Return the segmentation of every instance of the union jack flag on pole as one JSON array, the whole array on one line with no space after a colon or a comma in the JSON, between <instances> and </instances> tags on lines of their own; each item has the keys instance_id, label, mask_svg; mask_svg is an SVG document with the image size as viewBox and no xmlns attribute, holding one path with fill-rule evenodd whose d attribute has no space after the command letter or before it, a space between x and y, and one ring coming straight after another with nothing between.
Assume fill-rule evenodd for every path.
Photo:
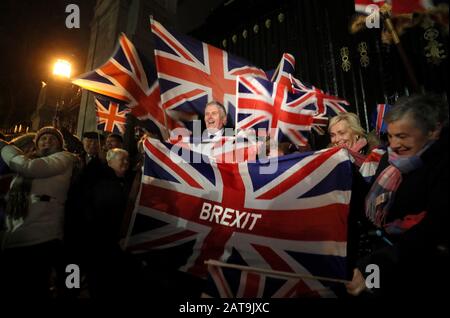
<instances>
[{"instance_id":1,"label":"union jack flag on pole","mask_svg":"<svg viewBox=\"0 0 450 318\"><path fill-rule=\"evenodd\" d=\"M97 125L98 129L103 131L124 134L125 131L126 115L131 110L122 104L114 102L108 101L103 101L96 98L95 97L96 109Z\"/></svg>"},{"instance_id":2,"label":"union jack flag on pole","mask_svg":"<svg viewBox=\"0 0 450 318\"><path fill-rule=\"evenodd\" d=\"M160 98L160 91L155 70L148 64L129 39L122 33L119 38L118 44L112 56L105 64L94 70L78 77L73 83L88 90L119 101L123 101L131 110L131 114L141 120L149 119L156 125L164 136L166 129L170 130L184 126L183 124L166 115L161 107Z\"/></svg>"},{"instance_id":3,"label":"union jack flag on pole","mask_svg":"<svg viewBox=\"0 0 450 318\"><path fill-rule=\"evenodd\" d=\"M316 116L322 116L333 117L342 112L347 112L346 106L350 105L346 100L336 96L330 95L319 89L315 87L310 87L306 85L299 80L291 76L292 83L294 92L301 93L305 93L303 99L309 103L305 103L307 109L313 109Z\"/></svg>"},{"instance_id":4,"label":"union jack flag on pole","mask_svg":"<svg viewBox=\"0 0 450 318\"><path fill-rule=\"evenodd\" d=\"M286 86L281 83L273 83L265 79L250 77L243 77L239 76L237 84L238 88L237 102L238 106L237 129L246 130L251 128L256 130L263 128L269 130L274 131L274 139L280 142L287 138L293 143L301 146L305 145L309 142L302 132L310 132L313 121L313 111L304 109L303 93L295 94L289 93Z\"/></svg>"},{"instance_id":5,"label":"union jack flag on pole","mask_svg":"<svg viewBox=\"0 0 450 318\"><path fill-rule=\"evenodd\" d=\"M291 93L295 93L303 95L301 99L303 108L315 111L314 115L312 127L317 133L321 135L325 134L325 130L328 125L328 117L332 117L341 112L346 112L344 105L348 105L348 102L337 97L325 94L323 91L312 86L307 85L294 77L295 69L295 59L290 53L284 53L278 66L271 77L271 81L275 83L280 83L285 86Z\"/></svg>"},{"instance_id":6,"label":"union jack flag on pole","mask_svg":"<svg viewBox=\"0 0 450 318\"><path fill-rule=\"evenodd\" d=\"M162 107L170 114L174 112L181 112L203 116L205 106L208 101L214 100L223 104L227 111L229 122L234 125L236 112L235 108L236 86L236 76L250 75L266 77L264 71L252 66L247 62L213 46L174 32L170 31L155 20L151 18L151 27L155 40L155 60L161 92Z\"/></svg>"},{"instance_id":7,"label":"union jack flag on pole","mask_svg":"<svg viewBox=\"0 0 450 318\"><path fill-rule=\"evenodd\" d=\"M163 143L154 139L147 139L144 144L146 156L140 196L125 244L127 249L136 253L146 253L151 249L174 249L180 246L188 246L192 249L179 269L201 277L207 277L207 268L203 261L211 259L226 261L235 252L248 266L315 275L319 274L330 277L345 278L347 273L346 261L347 221L351 191L351 164L347 151L343 149L333 148L314 153L302 153L272 159L266 162L219 163L212 161L193 162L192 158L195 154L189 150L187 158L172 150L175 145ZM319 282L304 281L302 287L320 293L328 288Z\"/></svg>"},{"instance_id":8,"label":"union jack flag on pole","mask_svg":"<svg viewBox=\"0 0 450 318\"><path fill-rule=\"evenodd\" d=\"M280 62L271 77L271 82L276 83L280 83L285 86L286 86L288 90L292 92L292 85L290 77L295 71L295 60L294 56L288 53L283 53L282 58Z\"/></svg>"}]
</instances>

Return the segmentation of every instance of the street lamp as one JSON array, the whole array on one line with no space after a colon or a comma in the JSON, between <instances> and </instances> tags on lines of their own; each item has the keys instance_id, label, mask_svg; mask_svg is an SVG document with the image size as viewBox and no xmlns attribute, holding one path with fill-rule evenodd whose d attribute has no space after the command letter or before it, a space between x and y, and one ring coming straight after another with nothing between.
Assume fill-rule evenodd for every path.
<instances>
[{"instance_id":1,"label":"street lamp","mask_svg":"<svg viewBox=\"0 0 450 318\"><path fill-rule=\"evenodd\" d=\"M71 65L68 61L61 59L57 59L53 67L53 75L63 80L67 80L70 79L71 69ZM63 99L63 95L65 90L65 86L64 85L61 91L59 98L57 99L55 112L54 121L56 125L58 118L58 114L60 103L64 103Z\"/></svg>"},{"instance_id":2,"label":"street lamp","mask_svg":"<svg viewBox=\"0 0 450 318\"><path fill-rule=\"evenodd\" d=\"M62 59L58 59L55 63L53 69L53 74L59 76L64 77L68 79L70 78L71 70L71 64L67 61Z\"/></svg>"}]
</instances>

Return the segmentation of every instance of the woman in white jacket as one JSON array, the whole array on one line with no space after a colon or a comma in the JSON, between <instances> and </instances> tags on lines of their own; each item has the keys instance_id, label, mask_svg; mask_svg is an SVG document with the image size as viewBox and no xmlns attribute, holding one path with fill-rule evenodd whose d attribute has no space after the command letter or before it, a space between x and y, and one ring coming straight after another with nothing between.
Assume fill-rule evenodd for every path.
<instances>
[{"instance_id":1,"label":"woman in white jacket","mask_svg":"<svg viewBox=\"0 0 450 318\"><path fill-rule=\"evenodd\" d=\"M1 155L5 162L17 175L12 182L9 199L9 215L7 210L7 229L3 235L1 269L0 276L2 280L0 287L7 297L16 296L45 297L49 296L49 280L52 268L59 255L63 236L64 212L64 205L71 178L74 156L63 150L63 136L55 127L44 127L38 131L35 141L37 150L36 156L32 157L25 156L20 149L0 141ZM13 196L16 188L27 194ZM25 188L22 184L28 184Z\"/></svg>"}]
</instances>

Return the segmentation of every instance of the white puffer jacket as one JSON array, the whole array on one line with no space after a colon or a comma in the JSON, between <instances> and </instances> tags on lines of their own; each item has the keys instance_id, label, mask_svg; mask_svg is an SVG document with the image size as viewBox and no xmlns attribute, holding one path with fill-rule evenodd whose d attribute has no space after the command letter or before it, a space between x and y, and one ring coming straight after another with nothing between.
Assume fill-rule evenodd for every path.
<instances>
[{"instance_id":1,"label":"white puffer jacket","mask_svg":"<svg viewBox=\"0 0 450 318\"><path fill-rule=\"evenodd\" d=\"M6 248L28 246L63 238L64 212L64 205L69 187L72 173L72 169L74 162L74 155L68 152L63 151L44 157L33 159L26 158L22 153L22 151L14 146L8 145L1 150L1 155L6 164L14 171L23 176L32 179L28 212L23 224L13 232L6 233L4 237L3 247ZM43 201L39 198L44 195L51 198L47 201ZM11 186L12 186L17 179L13 179Z\"/></svg>"}]
</instances>

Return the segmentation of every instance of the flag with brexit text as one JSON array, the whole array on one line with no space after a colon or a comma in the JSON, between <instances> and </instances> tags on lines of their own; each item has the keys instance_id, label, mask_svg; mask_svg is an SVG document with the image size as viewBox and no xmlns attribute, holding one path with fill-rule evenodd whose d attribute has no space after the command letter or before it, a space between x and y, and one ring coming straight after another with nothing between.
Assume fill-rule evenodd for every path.
<instances>
[{"instance_id":1,"label":"flag with brexit text","mask_svg":"<svg viewBox=\"0 0 450 318\"><path fill-rule=\"evenodd\" d=\"M300 153L266 160L238 162L218 162L214 160L200 159L201 154L173 144L166 144L154 139L147 139L144 144L145 154L144 175L136 209L124 245L130 251L141 255L153 250L177 251L189 249L179 267L183 271L202 277L207 277L207 268L203 261L214 259L225 261L234 253L247 264L255 267L339 278L346 277L346 257L347 223L351 193L351 163L346 149L334 148L312 153ZM303 282L302 286L318 292L328 289L321 282Z\"/></svg>"}]
</instances>

